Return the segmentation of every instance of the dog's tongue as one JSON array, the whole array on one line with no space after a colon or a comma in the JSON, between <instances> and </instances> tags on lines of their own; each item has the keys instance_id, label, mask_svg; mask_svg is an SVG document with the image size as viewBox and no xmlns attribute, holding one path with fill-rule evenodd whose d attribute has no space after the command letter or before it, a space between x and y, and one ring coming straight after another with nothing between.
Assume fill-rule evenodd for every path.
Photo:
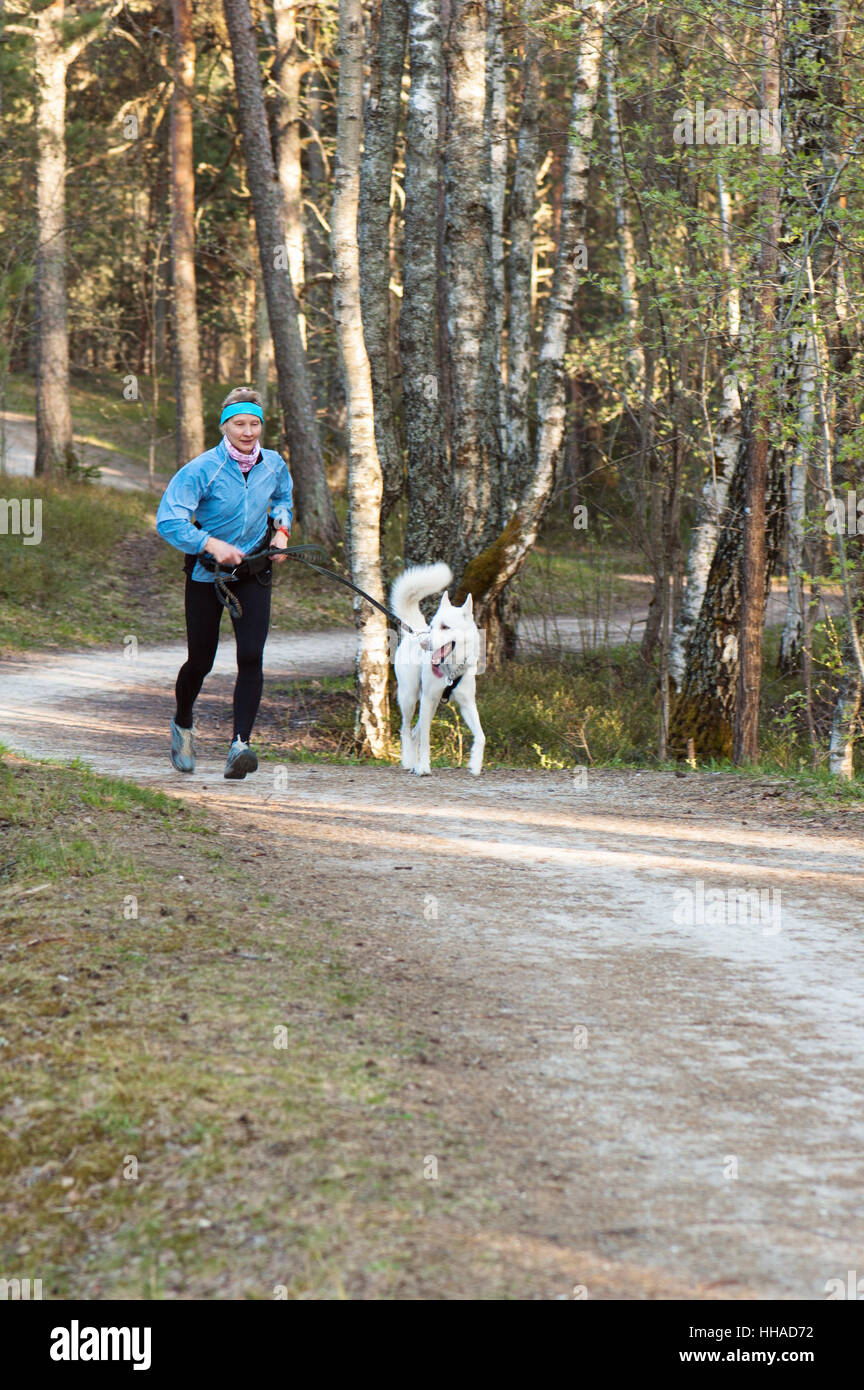
<instances>
[{"instance_id":1,"label":"dog's tongue","mask_svg":"<svg viewBox=\"0 0 864 1390\"><path fill-rule=\"evenodd\" d=\"M443 660L453 649L455 643L451 642L446 645L436 650L430 663L433 674L438 678L443 678L444 673L441 668L441 664Z\"/></svg>"}]
</instances>

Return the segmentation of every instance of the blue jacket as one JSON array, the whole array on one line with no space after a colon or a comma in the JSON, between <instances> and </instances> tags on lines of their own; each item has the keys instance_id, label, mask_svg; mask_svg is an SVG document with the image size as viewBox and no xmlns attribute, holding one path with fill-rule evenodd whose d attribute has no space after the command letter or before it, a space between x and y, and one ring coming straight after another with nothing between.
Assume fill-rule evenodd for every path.
<instances>
[{"instance_id":1,"label":"blue jacket","mask_svg":"<svg viewBox=\"0 0 864 1390\"><path fill-rule=\"evenodd\" d=\"M218 445L182 466L168 484L158 509L156 523L158 532L168 543L187 554L198 554L211 534L247 553L256 549L266 537L268 511L275 523L290 527L293 517L293 484L287 465L278 452L263 448L260 457L245 479L237 462L229 456L224 436ZM194 581L214 582L215 576L197 562L191 575ZM196 528L191 521L194 516L203 529Z\"/></svg>"}]
</instances>

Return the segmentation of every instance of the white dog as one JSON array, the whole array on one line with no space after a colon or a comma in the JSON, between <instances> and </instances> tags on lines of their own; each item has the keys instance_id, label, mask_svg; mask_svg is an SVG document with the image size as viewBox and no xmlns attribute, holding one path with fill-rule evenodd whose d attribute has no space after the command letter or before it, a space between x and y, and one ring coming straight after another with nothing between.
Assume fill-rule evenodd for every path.
<instances>
[{"instance_id":1,"label":"white dog","mask_svg":"<svg viewBox=\"0 0 864 1390\"><path fill-rule=\"evenodd\" d=\"M394 581L391 591L391 609L414 633L403 633L394 660L402 722L402 766L420 776L430 774L430 733L432 720L442 697L452 695L473 738L468 769L474 775L481 774L485 741L476 706L475 683L480 651L479 632L473 617L473 603L470 594L461 607L454 607L444 591L437 611L428 627L419 606L419 599L444 590L454 577L445 562L410 568ZM420 709L416 726L410 728L419 695Z\"/></svg>"}]
</instances>

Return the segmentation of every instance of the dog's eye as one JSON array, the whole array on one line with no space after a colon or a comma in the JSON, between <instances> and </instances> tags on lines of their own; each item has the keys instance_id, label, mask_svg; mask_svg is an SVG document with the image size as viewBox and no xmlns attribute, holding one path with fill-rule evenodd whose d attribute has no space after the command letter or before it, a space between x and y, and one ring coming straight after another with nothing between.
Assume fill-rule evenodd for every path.
<instances>
[{"instance_id":1,"label":"dog's eye","mask_svg":"<svg viewBox=\"0 0 864 1390\"><path fill-rule=\"evenodd\" d=\"M441 630L449 630L449 625L441 623L439 626Z\"/></svg>"}]
</instances>

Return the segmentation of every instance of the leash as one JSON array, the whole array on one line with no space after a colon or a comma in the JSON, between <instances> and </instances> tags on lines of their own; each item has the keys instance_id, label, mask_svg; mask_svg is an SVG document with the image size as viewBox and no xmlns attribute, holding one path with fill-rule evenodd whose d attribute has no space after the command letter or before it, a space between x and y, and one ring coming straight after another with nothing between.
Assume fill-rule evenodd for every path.
<instances>
[{"instance_id":1,"label":"leash","mask_svg":"<svg viewBox=\"0 0 864 1390\"><path fill-rule=\"evenodd\" d=\"M232 567L213 562L204 566L213 573L217 596L222 605L227 608L232 619L241 618L243 609L236 596L226 587L231 580L245 577L236 573L247 561L262 561L271 560L275 557L284 557L304 564L315 572L333 579L352 590L384 614L397 629L413 634L413 629L405 623L390 609L368 594L346 577L315 563L307 557L310 552L320 555L326 554L320 546L313 544L302 544L297 546L282 548L272 547L251 553L239 565ZM258 572L265 567L262 562L257 569L247 569L247 576Z\"/></svg>"}]
</instances>

